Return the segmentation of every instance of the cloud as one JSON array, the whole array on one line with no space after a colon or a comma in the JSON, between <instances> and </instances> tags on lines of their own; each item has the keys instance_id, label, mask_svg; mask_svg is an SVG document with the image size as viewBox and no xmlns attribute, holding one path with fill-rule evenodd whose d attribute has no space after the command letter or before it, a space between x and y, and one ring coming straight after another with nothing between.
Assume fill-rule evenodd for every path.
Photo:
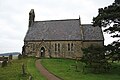
<instances>
[{"instance_id":1,"label":"cloud","mask_svg":"<svg viewBox=\"0 0 120 80\"><path fill-rule=\"evenodd\" d=\"M0 35L0 52L16 51L20 51L21 53L21 49L24 42L23 42L25 34L26 34L28 27L28 21L29 13L30 9L35 9L35 15L36 15L35 19L36 21L43 20L47 20L70 19L74 19L79 18L79 14L81 17L81 21L83 24L86 23L91 23L92 21L93 16L96 16L98 11L98 8L107 6L113 2L115 1L113 0L109 0L105 1L99 0L0 0Z\"/></svg>"}]
</instances>

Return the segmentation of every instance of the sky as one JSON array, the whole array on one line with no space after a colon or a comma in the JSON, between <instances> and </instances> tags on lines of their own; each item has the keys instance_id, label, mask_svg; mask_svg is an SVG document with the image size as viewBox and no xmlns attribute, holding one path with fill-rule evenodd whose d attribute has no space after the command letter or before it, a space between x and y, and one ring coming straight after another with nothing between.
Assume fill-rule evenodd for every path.
<instances>
[{"instance_id":1,"label":"sky","mask_svg":"<svg viewBox=\"0 0 120 80\"><path fill-rule=\"evenodd\" d=\"M92 22L92 18L97 16L98 12L98 8L102 8L111 4L115 1L113 0L0 0L0 53L7 52L20 52L22 51L22 47L24 43L24 38L26 33L28 29L28 28L29 11L34 8L35 14L35 21L50 20L68 19L78 19L80 15L81 19L81 23L84 24L89 24ZM104 34L105 40L105 44L108 44L112 42L113 40L110 36L105 33Z\"/></svg>"}]
</instances>

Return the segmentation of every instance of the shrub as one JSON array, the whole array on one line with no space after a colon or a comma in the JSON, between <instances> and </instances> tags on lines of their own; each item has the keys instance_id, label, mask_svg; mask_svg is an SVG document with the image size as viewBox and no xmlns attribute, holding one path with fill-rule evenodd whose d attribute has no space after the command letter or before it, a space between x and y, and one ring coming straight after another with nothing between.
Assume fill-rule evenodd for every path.
<instances>
[{"instance_id":1,"label":"shrub","mask_svg":"<svg viewBox=\"0 0 120 80\"><path fill-rule=\"evenodd\" d=\"M19 61L21 58L22 60L22 55L20 53L18 56Z\"/></svg>"},{"instance_id":2,"label":"shrub","mask_svg":"<svg viewBox=\"0 0 120 80\"><path fill-rule=\"evenodd\" d=\"M90 68L94 70L94 72L98 72L109 71L111 66L110 65L110 64L107 60L110 58L106 58L105 55L105 51L106 51L104 47L91 45L92 46L82 49L83 51L83 56L81 61L85 63L86 64L85 68Z\"/></svg>"}]
</instances>

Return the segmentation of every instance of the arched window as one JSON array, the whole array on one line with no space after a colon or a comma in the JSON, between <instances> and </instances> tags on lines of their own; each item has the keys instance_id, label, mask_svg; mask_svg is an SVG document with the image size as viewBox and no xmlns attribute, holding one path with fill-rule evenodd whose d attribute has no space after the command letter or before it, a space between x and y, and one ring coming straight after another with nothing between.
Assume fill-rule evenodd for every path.
<instances>
[{"instance_id":1,"label":"arched window","mask_svg":"<svg viewBox=\"0 0 120 80\"><path fill-rule=\"evenodd\" d=\"M68 42L68 51L70 51L70 44Z\"/></svg>"},{"instance_id":2,"label":"arched window","mask_svg":"<svg viewBox=\"0 0 120 80\"><path fill-rule=\"evenodd\" d=\"M73 51L73 43L71 43L71 51Z\"/></svg>"},{"instance_id":3,"label":"arched window","mask_svg":"<svg viewBox=\"0 0 120 80\"><path fill-rule=\"evenodd\" d=\"M60 44L58 42L58 52L60 52Z\"/></svg>"},{"instance_id":4,"label":"arched window","mask_svg":"<svg viewBox=\"0 0 120 80\"><path fill-rule=\"evenodd\" d=\"M57 44L55 42L55 51L57 51Z\"/></svg>"},{"instance_id":5,"label":"arched window","mask_svg":"<svg viewBox=\"0 0 120 80\"><path fill-rule=\"evenodd\" d=\"M35 49L35 44L33 44L33 52Z\"/></svg>"}]
</instances>

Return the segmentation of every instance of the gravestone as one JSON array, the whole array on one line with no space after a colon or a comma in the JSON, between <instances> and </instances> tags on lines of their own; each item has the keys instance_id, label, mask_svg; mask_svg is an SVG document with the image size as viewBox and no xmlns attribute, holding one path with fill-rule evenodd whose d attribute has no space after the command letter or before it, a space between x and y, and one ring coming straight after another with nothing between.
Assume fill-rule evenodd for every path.
<instances>
[{"instance_id":1,"label":"gravestone","mask_svg":"<svg viewBox=\"0 0 120 80\"><path fill-rule=\"evenodd\" d=\"M26 74L25 71L25 67L23 63L22 66L22 74L25 75Z\"/></svg>"},{"instance_id":2,"label":"gravestone","mask_svg":"<svg viewBox=\"0 0 120 80\"><path fill-rule=\"evenodd\" d=\"M32 80L32 76L30 74L29 79L30 80Z\"/></svg>"},{"instance_id":3,"label":"gravestone","mask_svg":"<svg viewBox=\"0 0 120 80\"><path fill-rule=\"evenodd\" d=\"M9 56L9 60L12 60L13 57L11 53Z\"/></svg>"}]
</instances>

